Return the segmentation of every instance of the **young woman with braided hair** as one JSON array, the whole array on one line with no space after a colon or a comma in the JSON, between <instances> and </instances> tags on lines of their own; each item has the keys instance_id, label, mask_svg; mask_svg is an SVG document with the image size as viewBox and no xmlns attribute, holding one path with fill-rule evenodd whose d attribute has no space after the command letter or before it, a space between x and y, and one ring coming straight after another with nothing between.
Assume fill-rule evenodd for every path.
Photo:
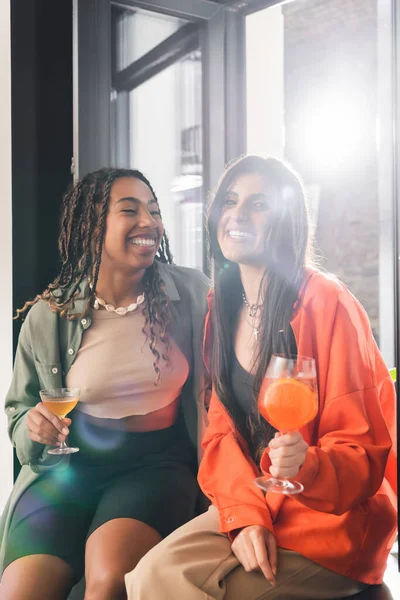
<instances>
[{"instance_id":1,"label":"young woman with braided hair","mask_svg":"<svg viewBox=\"0 0 400 600\"><path fill-rule=\"evenodd\" d=\"M62 264L60 274L43 292L17 312L23 316L31 308L21 330L12 383L6 399L9 433L22 467L1 522L1 592L7 600L65 600L76 582L86 575L85 600L114 600L126 598L124 576L153 545L194 516L198 489L195 477L197 436L202 433L204 384L201 349L203 323L207 308L208 281L200 272L173 265L156 195L148 180L137 170L103 169L87 175L66 194L63 202L59 247ZM70 418L60 420L40 402L40 389L80 388L80 401ZM80 449L69 456L49 455L48 450L64 441L69 436L69 444Z\"/></svg>"}]
</instances>

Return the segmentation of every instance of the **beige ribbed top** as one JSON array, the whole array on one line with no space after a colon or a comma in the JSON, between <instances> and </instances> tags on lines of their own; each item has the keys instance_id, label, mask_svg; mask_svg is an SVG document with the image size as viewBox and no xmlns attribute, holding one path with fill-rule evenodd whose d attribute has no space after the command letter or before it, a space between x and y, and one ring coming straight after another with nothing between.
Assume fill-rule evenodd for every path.
<instances>
[{"instance_id":1,"label":"beige ribbed top","mask_svg":"<svg viewBox=\"0 0 400 600\"><path fill-rule=\"evenodd\" d=\"M189 366L186 358L170 336L169 365L160 356L161 379L155 387L156 375L153 364L155 358L149 347L150 337L146 340L142 330L145 320L142 306L135 311L122 316L101 309L92 311L92 325L84 332L82 343L75 360L66 377L66 387L75 387L81 389L81 396L77 409L87 414L100 418L118 419L134 415L143 415L165 407L178 397L189 374ZM164 346L157 335L157 349L162 356Z\"/></svg>"}]
</instances>

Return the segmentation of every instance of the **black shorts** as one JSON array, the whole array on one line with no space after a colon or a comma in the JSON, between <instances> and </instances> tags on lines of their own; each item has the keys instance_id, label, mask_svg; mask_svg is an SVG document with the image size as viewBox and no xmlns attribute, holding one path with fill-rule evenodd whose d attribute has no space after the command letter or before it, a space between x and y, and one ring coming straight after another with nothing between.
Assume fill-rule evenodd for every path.
<instances>
[{"instance_id":1,"label":"black shorts","mask_svg":"<svg viewBox=\"0 0 400 600\"><path fill-rule=\"evenodd\" d=\"M199 490L195 475L195 452L179 424L164 430L135 433L106 430L89 424L82 414L75 413L68 443L79 447L81 452L71 455L70 465L66 468L57 468L39 477L24 493L15 507L6 546L5 567L15 560L24 556L36 554L47 554L59 557L73 567L77 582L84 573L84 561L85 543L90 534L103 524L115 518L132 518L143 522L157 530L163 538L194 517Z\"/></svg>"}]
</instances>

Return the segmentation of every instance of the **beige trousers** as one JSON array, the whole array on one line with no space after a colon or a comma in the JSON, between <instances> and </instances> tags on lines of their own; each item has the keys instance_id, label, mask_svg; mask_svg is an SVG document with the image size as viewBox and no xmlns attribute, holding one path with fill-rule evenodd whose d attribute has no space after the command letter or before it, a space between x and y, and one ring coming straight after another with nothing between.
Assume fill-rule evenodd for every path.
<instances>
[{"instance_id":1,"label":"beige trousers","mask_svg":"<svg viewBox=\"0 0 400 600\"><path fill-rule=\"evenodd\" d=\"M344 598L364 590L366 585L332 572L291 551L279 549L278 557L277 584L274 589L260 572L247 573L240 564L232 552L230 542L227 536L219 532L219 521L217 509L212 505L208 511L175 531L149 552L125 578L129 600L319 600Z\"/></svg>"}]
</instances>

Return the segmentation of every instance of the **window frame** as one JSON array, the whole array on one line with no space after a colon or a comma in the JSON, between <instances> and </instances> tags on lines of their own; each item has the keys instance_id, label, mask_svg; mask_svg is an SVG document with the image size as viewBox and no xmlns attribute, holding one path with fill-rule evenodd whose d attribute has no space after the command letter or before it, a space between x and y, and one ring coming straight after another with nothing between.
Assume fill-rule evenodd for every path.
<instances>
[{"instance_id":1,"label":"window frame","mask_svg":"<svg viewBox=\"0 0 400 600\"><path fill-rule=\"evenodd\" d=\"M202 56L203 166L203 203L206 204L207 192L214 187L227 162L246 151L245 70L245 16L241 12L223 4L206 0L119 0L115 3L123 7L138 7L151 11L182 18L199 25L199 39ZM110 98L112 93L112 69L111 0L73 0L74 30L74 176L75 180L90 171L113 163L125 167L129 162L126 139L119 156L112 148L112 129L113 117ZM119 113L127 116L128 98L120 97ZM210 272L204 242L204 271ZM122 127L121 123L115 123L115 127Z\"/></svg>"}]
</instances>

